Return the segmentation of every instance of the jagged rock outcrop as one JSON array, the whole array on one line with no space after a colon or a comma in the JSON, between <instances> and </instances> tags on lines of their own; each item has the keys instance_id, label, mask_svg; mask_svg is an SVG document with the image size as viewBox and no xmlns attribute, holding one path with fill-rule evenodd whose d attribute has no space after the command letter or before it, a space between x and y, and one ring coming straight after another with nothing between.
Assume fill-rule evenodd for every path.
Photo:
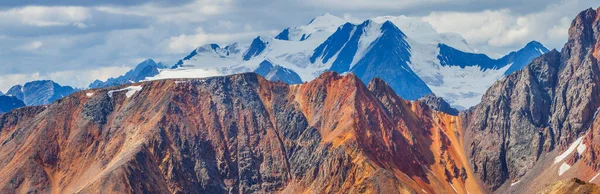
<instances>
[{"instance_id":1,"label":"jagged rock outcrop","mask_svg":"<svg viewBox=\"0 0 600 194\"><path fill-rule=\"evenodd\" d=\"M434 110L440 111L451 115L458 116L459 112L457 109L451 107L451 105L446 102L443 98L431 94L423 97L418 100L418 102L422 103L428 106Z\"/></svg>"},{"instance_id":2,"label":"jagged rock outcrop","mask_svg":"<svg viewBox=\"0 0 600 194\"><path fill-rule=\"evenodd\" d=\"M537 162L548 153L555 150L563 151L573 142L588 131L594 118L594 113L600 105L599 85L600 81L598 65L597 61L600 57L600 45L598 41L600 37L600 26L598 19L600 15L597 10L589 9L577 15L569 30L569 39L560 53L555 50L549 52L536 59L525 68L510 75L494 84L487 92L478 106L464 114L464 120L468 120L465 141L466 151L469 155L470 164L473 169L490 189L495 190L509 180L518 180L532 169Z\"/></svg>"},{"instance_id":3,"label":"jagged rock outcrop","mask_svg":"<svg viewBox=\"0 0 600 194\"><path fill-rule=\"evenodd\" d=\"M481 193L462 151L460 119L402 99L383 81L376 79L367 87L353 74L343 76L329 72L310 82L297 85L269 81L253 73L201 79L149 81L139 84L78 92L47 106L21 108L5 114L0 114L0 182L0 193L28 192L49 193L92 193L100 191L108 193L297 193L301 192L318 193L426 193L442 192Z\"/></svg>"},{"instance_id":4,"label":"jagged rock outcrop","mask_svg":"<svg viewBox=\"0 0 600 194\"><path fill-rule=\"evenodd\" d=\"M531 168L541 153L546 141L551 141L549 130L544 130L547 126L554 86L559 66L560 53L554 50L537 59L518 73L512 74L492 86L482 98L482 102L472 113L472 118L467 130L471 141L466 144L474 171L481 175L481 180L494 189L499 186L510 177L519 177L524 175L527 169Z\"/></svg>"}]
</instances>

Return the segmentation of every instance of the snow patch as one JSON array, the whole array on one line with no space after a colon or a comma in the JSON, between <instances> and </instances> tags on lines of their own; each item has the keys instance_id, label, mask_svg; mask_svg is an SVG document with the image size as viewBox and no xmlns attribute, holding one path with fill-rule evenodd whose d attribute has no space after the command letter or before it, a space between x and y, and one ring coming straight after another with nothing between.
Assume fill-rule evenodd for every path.
<instances>
[{"instance_id":1,"label":"snow patch","mask_svg":"<svg viewBox=\"0 0 600 194\"><path fill-rule=\"evenodd\" d=\"M128 87L117 90L112 90L108 92L108 96L111 97L112 97L112 94L116 92L127 91L126 93L126 97L128 98L134 95L135 93L136 92L141 90L142 88L142 86L128 86Z\"/></svg>"},{"instance_id":2,"label":"snow patch","mask_svg":"<svg viewBox=\"0 0 600 194\"><path fill-rule=\"evenodd\" d=\"M433 92L437 96L441 97L454 107L461 109L467 109L478 104L485 93L496 81L504 77L504 73L511 65L507 65L500 69L489 69L485 71L481 71L480 67L476 66L469 66L462 68L458 66L442 66L437 58L440 54L440 50L438 46L434 44L422 44L410 38L406 39L411 47L411 57L409 65L412 70L424 81Z\"/></svg>"},{"instance_id":3,"label":"snow patch","mask_svg":"<svg viewBox=\"0 0 600 194\"><path fill-rule=\"evenodd\" d=\"M595 112L592 120L595 120L597 116L599 111L600 111L600 106Z\"/></svg>"},{"instance_id":4,"label":"snow patch","mask_svg":"<svg viewBox=\"0 0 600 194\"><path fill-rule=\"evenodd\" d=\"M511 185L511 187L516 185L522 180L519 180L513 183L511 183L510 187Z\"/></svg>"},{"instance_id":5,"label":"snow patch","mask_svg":"<svg viewBox=\"0 0 600 194\"><path fill-rule=\"evenodd\" d=\"M217 76L224 75L224 73L219 72L216 70L208 68L189 69L187 68L179 68L175 69L170 69L161 71L157 76L147 78L147 80L159 80L163 79L182 78L201 78Z\"/></svg>"},{"instance_id":6,"label":"snow patch","mask_svg":"<svg viewBox=\"0 0 600 194\"><path fill-rule=\"evenodd\" d=\"M175 81L175 84L180 84L187 83L187 81Z\"/></svg>"},{"instance_id":7,"label":"snow patch","mask_svg":"<svg viewBox=\"0 0 600 194\"><path fill-rule=\"evenodd\" d=\"M536 47L536 50L542 54L546 53L545 52L539 48Z\"/></svg>"},{"instance_id":8,"label":"snow patch","mask_svg":"<svg viewBox=\"0 0 600 194\"><path fill-rule=\"evenodd\" d=\"M455 192L455 193L459 193L453 185L452 183L449 183L452 188Z\"/></svg>"},{"instance_id":9,"label":"snow patch","mask_svg":"<svg viewBox=\"0 0 600 194\"><path fill-rule=\"evenodd\" d=\"M88 98L93 96L95 94L93 93L86 93L86 95Z\"/></svg>"},{"instance_id":10,"label":"snow patch","mask_svg":"<svg viewBox=\"0 0 600 194\"><path fill-rule=\"evenodd\" d=\"M591 182L595 180L600 174L600 173L596 174L589 182Z\"/></svg>"},{"instance_id":11,"label":"snow patch","mask_svg":"<svg viewBox=\"0 0 600 194\"><path fill-rule=\"evenodd\" d=\"M381 29L381 25L378 24L373 22L370 22L366 28L367 29L363 29L363 33L359 40L358 47L358 48L352 62L350 66L350 69L364 57L364 56L371 48L372 43L379 38L382 34Z\"/></svg>"},{"instance_id":12,"label":"snow patch","mask_svg":"<svg viewBox=\"0 0 600 194\"><path fill-rule=\"evenodd\" d=\"M559 168L558 174L559 176L563 174L565 172L570 169L571 166L566 163L563 163Z\"/></svg>"},{"instance_id":13,"label":"snow patch","mask_svg":"<svg viewBox=\"0 0 600 194\"><path fill-rule=\"evenodd\" d=\"M581 142L577 148L577 152L578 150L579 155L582 155L585 150L586 150L587 146L584 144L582 143Z\"/></svg>"},{"instance_id":14,"label":"snow patch","mask_svg":"<svg viewBox=\"0 0 600 194\"><path fill-rule=\"evenodd\" d=\"M576 148L580 154L585 150L585 144L583 147L580 153L580 145L585 135L583 135L583 136L577 139L566 151L555 158L554 163L555 164L556 164L560 162L570 155ZM562 166L561 167L562 169Z\"/></svg>"}]
</instances>

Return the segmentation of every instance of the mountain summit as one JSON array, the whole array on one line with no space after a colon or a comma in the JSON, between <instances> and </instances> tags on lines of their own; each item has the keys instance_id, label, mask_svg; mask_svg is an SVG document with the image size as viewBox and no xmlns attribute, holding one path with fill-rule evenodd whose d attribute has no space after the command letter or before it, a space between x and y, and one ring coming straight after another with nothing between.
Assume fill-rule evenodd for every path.
<instances>
[{"instance_id":1,"label":"mountain summit","mask_svg":"<svg viewBox=\"0 0 600 194\"><path fill-rule=\"evenodd\" d=\"M497 80L524 66L536 57L548 51L540 44L534 41L518 51L513 52L500 59L493 59L483 54L472 53L472 49L460 35L451 33L438 33L427 23L414 18L403 16L393 16L377 17L357 24L351 23L330 14L325 14L314 19L306 25L287 28L274 37L260 36L247 43L234 43L224 46L213 44L200 46L174 65L173 69L163 71L151 79L180 78L197 78L248 72L269 72L264 70L257 71L266 61L274 66L281 67L289 77L299 76L302 81L311 81L327 70L342 73L354 73L366 83L376 77L382 78L404 99L415 100L432 93L443 98L456 108L463 109L476 105L487 88ZM283 78L279 81L293 80L298 83L296 79ZM270 77L265 74L260 75Z\"/></svg>"},{"instance_id":2,"label":"mountain summit","mask_svg":"<svg viewBox=\"0 0 600 194\"><path fill-rule=\"evenodd\" d=\"M553 50L543 55L524 68L495 83L486 93L477 107L466 114L468 120L465 143L472 168L482 181L492 189L502 192L510 190L509 183L520 182L523 191L539 189L535 183L557 181L561 178L575 177L597 183L596 178L600 169L598 162L598 144L597 137L599 121L596 116L600 108L600 79L598 62L599 58L600 36L598 19L600 14L597 10L589 9L580 13L573 21L570 28L568 41L560 52Z\"/></svg>"}]
</instances>

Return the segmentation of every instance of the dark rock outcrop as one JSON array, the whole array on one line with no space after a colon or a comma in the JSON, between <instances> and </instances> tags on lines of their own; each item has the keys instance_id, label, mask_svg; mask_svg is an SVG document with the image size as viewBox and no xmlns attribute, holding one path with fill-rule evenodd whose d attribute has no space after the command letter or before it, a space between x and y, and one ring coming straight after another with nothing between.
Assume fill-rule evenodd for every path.
<instances>
[{"instance_id":1,"label":"dark rock outcrop","mask_svg":"<svg viewBox=\"0 0 600 194\"><path fill-rule=\"evenodd\" d=\"M464 120L468 120L467 135L465 144L473 170L480 176L481 180L494 190L509 180L517 180L524 176L545 153L555 150L563 150L573 141L587 132L594 118L594 114L600 105L600 76L600 70L597 62L600 57L600 45L598 39L600 35L600 25L598 21L599 13L595 10L589 9L580 13L572 23L569 33L569 39L560 53L554 50L536 59L522 70L510 75L494 84L483 97L481 103L473 110L467 113Z\"/></svg>"},{"instance_id":2,"label":"dark rock outcrop","mask_svg":"<svg viewBox=\"0 0 600 194\"><path fill-rule=\"evenodd\" d=\"M435 96L434 94L430 94L423 97L418 100L418 102L422 103L428 106L434 110L435 110L446 113L451 115L458 116L459 112L457 109L451 107L443 98Z\"/></svg>"}]
</instances>

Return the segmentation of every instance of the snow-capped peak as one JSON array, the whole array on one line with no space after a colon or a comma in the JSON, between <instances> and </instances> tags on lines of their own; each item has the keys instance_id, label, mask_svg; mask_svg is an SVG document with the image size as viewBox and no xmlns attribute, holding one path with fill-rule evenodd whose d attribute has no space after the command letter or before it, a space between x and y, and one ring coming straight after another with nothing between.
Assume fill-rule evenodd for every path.
<instances>
[{"instance_id":1,"label":"snow-capped peak","mask_svg":"<svg viewBox=\"0 0 600 194\"><path fill-rule=\"evenodd\" d=\"M316 17L309 22L308 27L317 28L328 28L332 27L336 28L342 24L346 22L347 21L343 19L328 13L323 14L323 15Z\"/></svg>"},{"instance_id":2,"label":"snow-capped peak","mask_svg":"<svg viewBox=\"0 0 600 194\"><path fill-rule=\"evenodd\" d=\"M327 13L313 19L307 25L288 28L285 29L274 38L281 40L298 41L303 41L315 36L314 34L319 32L316 36L319 36L319 39L323 39L335 32L337 28L346 22L346 21L336 16Z\"/></svg>"},{"instance_id":3,"label":"snow-capped peak","mask_svg":"<svg viewBox=\"0 0 600 194\"><path fill-rule=\"evenodd\" d=\"M382 24L376 23L371 20L366 20L368 21L363 22L364 27L362 29L362 37L361 35L358 43L358 47L351 64L350 67L351 68L362 58L369 49L372 43L380 37L382 33Z\"/></svg>"},{"instance_id":4,"label":"snow-capped peak","mask_svg":"<svg viewBox=\"0 0 600 194\"><path fill-rule=\"evenodd\" d=\"M534 41L529 42L523 49L520 50L527 49L534 49L542 54L549 52L549 50L539 42L534 40Z\"/></svg>"},{"instance_id":5,"label":"snow-capped peak","mask_svg":"<svg viewBox=\"0 0 600 194\"><path fill-rule=\"evenodd\" d=\"M246 72L260 72L268 77L295 83L312 80L325 71L335 71L341 73L350 72L360 75L361 80L368 81L374 77L379 77L388 82L396 92L407 99L416 99L432 92L443 98L455 107L467 108L478 103L486 89L495 81L514 69L517 70L545 51L542 45L532 41L526 48L508 55L500 59L492 59L483 54L473 53L471 48L460 35L452 33L438 33L431 24L418 18L403 16L388 16L378 17L353 24L331 14L324 14L312 20L309 24L285 29L275 38L260 36L249 42L221 47L215 44L207 45L200 47L181 60L173 69L161 69L159 75L147 79L183 78L215 76Z\"/></svg>"},{"instance_id":6,"label":"snow-capped peak","mask_svg":"<svg viewBox=\"0 0 600 194\"><path fill-rule=\"evenodd\" d=\"M378 23L383 23L387 21L390 21L409 37L413 40L422 44L436 44L436 45L440 43L448 45L459 50L469 52L473 52L473 49L469 46L464 38L458 34L454 33L440 33L436 31L430 23L421 20L416 18L401 15L399 16L386 16L376 17L372 19L374 21Z\"/></svg>"}]
</instances>

